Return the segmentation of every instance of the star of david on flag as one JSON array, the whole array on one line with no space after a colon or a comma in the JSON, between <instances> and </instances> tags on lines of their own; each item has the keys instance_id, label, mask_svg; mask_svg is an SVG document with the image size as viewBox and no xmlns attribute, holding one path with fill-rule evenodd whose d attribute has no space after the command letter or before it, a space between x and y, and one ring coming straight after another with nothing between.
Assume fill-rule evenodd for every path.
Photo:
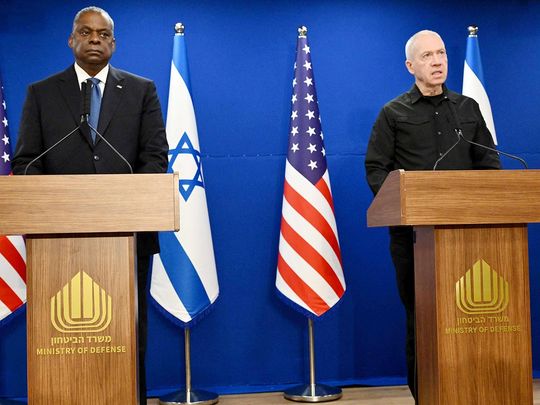
<instances>
[{"instance_id":1,"label":"star of david on flag","mask_svg":"<svg viewBox=\"0 0 540 405\"><path fill-rule=\"evenodd\" d=\"M150 293L153 300L167 317L184 328L190 326L204 314L216 300L219 294L219 289L207 206L198 135L190 85L185 38L183 33L177 33L174 37L166 128L168 142L170 146L168 172L179 172L180 232L160 232L159 237L161 253L153 257Z\"/></svg>"},{"instance_id":2,"label":"star of david on flag","mask_svg":"<svg viewBox=\"0 0 540 405\"><path fill-rule=\"evenodd\" d=\"M204 184L202 178L202 169L200 152L193 146L187 133L184 133L180 139L176 148L168 151L171 156L169 162L168 172L174 172L173 168L177 162L178 158L182 159L183 156L187 157L187 161L179 164L179 167L192 166L192 170L188 170L187 173L194 173L192 178L181 178L179 182L179 191L184 200L186 202L197 185L204 188ZM191 159L193 163L190 165L189 159Z\"/></svg>"},{"instance_id":3,"label":"star of david on flag","mask_svg":"<svg viewBox=\"0 0 540 405\"><path fill-rule=\"evenodd\" d=\"M24 240L22 236L8 236L0 235L0 324L9 320L11 315L25 304L26 300L26 253ZM0 109L0 175L11 175L11 145L8 130L7 108L2 84L0 81L0 98L1 102ZM14 207L17 202L13 200Z\"/></svg>"},{"instance_id":4,"label":"star of david on flag","mask_svg":"<svg viewBox=\"0 0 540 405\"><path fill-rule=\"evenodd\" d=\"M321 316L334 306L345 293L346 285L344 277L329 176L311 58L311 52L306 35L301 33L297 42L295 73L293 84L292 107L285 175L284 190L276 282L279 293L301 312L312 318Z\"/></svg>"}]
</instances>

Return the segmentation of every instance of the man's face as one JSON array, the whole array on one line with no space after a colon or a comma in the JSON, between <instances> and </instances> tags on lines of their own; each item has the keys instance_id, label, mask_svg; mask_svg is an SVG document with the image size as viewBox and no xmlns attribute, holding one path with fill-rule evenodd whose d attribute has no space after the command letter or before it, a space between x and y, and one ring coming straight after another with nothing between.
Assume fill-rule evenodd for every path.
<instances>
[{"instance_id":1,"label":"man's face","mask_svg":"<svg viewBox=\"0 0 540 405\"><path fill-rule=\"evenodd\" d=\"M406 60L406 66L410 73L414 75L417 84L421 90L435 90L442 89L442 84L446 81L448 69L448 65L447 56L444 44L438 36L431 34L425 34L417 38L413 46L411 60Z\"/></svg>"},{"instance_id":2,"label":"man's face","mask_svg":"<svg viewBox=\"0 0 540 405\"><path fill-rule=\"evenodd\" d=\"M93 12L88 12L81 15L76 23L72 33L69 38L68 43L70 48L72 48L77 63L91 75L98 73L109 61L115 49L115 41L112 28L110 23L101 13Z\"/></svg>"}]
</instances>

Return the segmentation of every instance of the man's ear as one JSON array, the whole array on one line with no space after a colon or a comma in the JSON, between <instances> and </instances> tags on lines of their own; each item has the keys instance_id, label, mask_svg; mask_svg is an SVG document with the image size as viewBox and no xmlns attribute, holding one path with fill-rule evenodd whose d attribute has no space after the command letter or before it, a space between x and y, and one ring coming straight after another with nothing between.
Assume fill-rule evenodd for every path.
<instances>
[{"instance_id":1,"label":"man's ear","mask_svg":"<svg viewBox=\"0 0 540 405\"><path fill-rule=\"evenodd\" d=\"M116 49L116 41L114 37L113 36L112 45L112 52L114 53Z\"/></svg>"},{"instance_id":2,"label":"man's ear","mask_svg":"<svg viewBox=\"0 0 540 405\"><path fill-rule=\"evenodd\" d=\"M73 48L73 34L70 34L68 38L68 46L71 48Z\"/></svg>"},{"instance_id":3,"label":"man's ear","mask_svg":"<svg viewBox=\"0 0 540 405\"><path fill-rule=\"evenodd\" d=\"M414 69L412 63L408 60L406 60L405 63L406 67L410 74L414 75Z\"/></svg>"}]
</instances>

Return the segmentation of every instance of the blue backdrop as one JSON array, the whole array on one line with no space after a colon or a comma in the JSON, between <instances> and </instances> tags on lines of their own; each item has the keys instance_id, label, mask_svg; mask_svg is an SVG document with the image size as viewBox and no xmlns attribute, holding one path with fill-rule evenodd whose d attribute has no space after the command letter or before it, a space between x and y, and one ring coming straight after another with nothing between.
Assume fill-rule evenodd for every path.
<instances>
[{"instance_id":1,"label":"blue backdrop","mask_svg":"<svg viewBox=\"0 0 540 405\"><path fill-rule=\"evenodd\" d=\"M404 43L410 35L424 27L438 31L445 40L449 57L448 87L460 92L468 24L480 25L479 36L487 90L491 100L500 148L526 158L532 168L540 168L540 149L538 113L540 102L539 2L535 1L357 1L153 1L103 1L98 5L108 10L116 23L117 50L111 64L155 80L164 111L166 111L174 23L181 21L185 24L193 95L196 110L221 294L212 312L192 330L193 387L215 390L221 393L279 389L308 380L307 321L277 299L274 285L297 26L307 25L318 94L348 291L342 303L315 326L318 381L339 384L404 384L404 314L398 297L388 251L386 229L367 229L365 216L372 197L364 178L364 156L371 127L382 104L411 87L412 78L404 67ZM0 69L7 97L11 136L16 136L27 85L67 67L73 60L67 41L73 16L86 1L0 1ZM183 333L151 308L149 316L148 385L152 395L179 388L184 382ZM25 313L21 312L0 331L0 397L26 396ZM530 256L533 351L533 367L540 372L540 324L539 227L530 226ZM512 162L503 161L507 169L518 167Z\"/></svg>"}]
</instances>

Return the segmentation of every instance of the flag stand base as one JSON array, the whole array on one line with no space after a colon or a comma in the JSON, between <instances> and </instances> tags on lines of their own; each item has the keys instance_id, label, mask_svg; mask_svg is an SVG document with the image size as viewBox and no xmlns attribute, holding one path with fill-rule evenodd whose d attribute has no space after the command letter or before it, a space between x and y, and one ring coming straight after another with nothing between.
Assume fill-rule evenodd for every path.
<instances>
[{"instance_id":1,"label":"flag stand base","mask_svg":"<svg viewBox=\"0 0 540 405\"><path fill-rule=\"evenodd\" d=\"M211 405L216 404L219 400L219 396L215 393L199 390L195 391L183 391L175 392L159 399L159 405L181 405L188 404L207 405Z\"/></svg>"},{"instance_id":2,"label":"flag stand base","mask_svg":"<svg viewBox=\"0 0 540 405\"><path fill-rule=\"evenodd\" d=\"M184 328L185 345L184 343L185 359L186 389L182 391L178 391L165 396L159 399L159 405L182 405L186 404L209 405L216 404L219 400L219 396L214 393L201 390L192 390L191 385L191 371L190 328Z\"/></svg>"},{"instance_id":3,"label":"flag stand base","mask_svg":"<svg viewBox=\"0 0 540 405\"><path fill-rule=\"evenodd\" d=\"M299 402L308 402L312 403L323 402L327 402L337 400L342 397L342 392L341 388L315 383L315 358L313 320L309 318L308 319L309 350L310 366L310 383L294 387L284 392L284 398L288 400Z\"/></svg>"},{"instance_id":4,"label":"flag stand base","mask_svg":"<svg viewBox=\"0 0 540 405\"><path fill-rule=\"evenodd\" d=\"M292 401L301 402L308 402L312 403L323 402L327 402L337 400L342 397L342 390L338 387L334 387L322 384L307 384L291 388L284 392L284 398Z\"/></svg>"}]
</instances>

